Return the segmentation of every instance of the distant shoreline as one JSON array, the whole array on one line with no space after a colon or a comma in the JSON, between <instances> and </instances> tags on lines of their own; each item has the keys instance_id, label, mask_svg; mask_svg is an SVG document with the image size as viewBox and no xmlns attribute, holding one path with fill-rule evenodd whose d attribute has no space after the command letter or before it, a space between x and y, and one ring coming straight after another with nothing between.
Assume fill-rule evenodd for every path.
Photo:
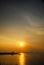
<instances>
[{"instance_id":1,"label":"distant shoreline","mask_svg":"<svg viewBox=\"0 0 44 65\"><path fill-rule=\"evenodd\" d=\"M34 53L39 54L37 53L42 54L40 53L44 54L44 52L0 52L0 55L14 55L22 53L24 53L31 54L29 53L36 54Z\"/></svg>"},{"instance_id":2,"label":"distant shoreline","mask_svg":"<svg viewBox=\"0 0 44 65\"><path fill-rule=\"evenodd\" d=\"M0 55L13 55L18 54L20 53L14 52L0 52Z\"/></svg>"}]
</instances>

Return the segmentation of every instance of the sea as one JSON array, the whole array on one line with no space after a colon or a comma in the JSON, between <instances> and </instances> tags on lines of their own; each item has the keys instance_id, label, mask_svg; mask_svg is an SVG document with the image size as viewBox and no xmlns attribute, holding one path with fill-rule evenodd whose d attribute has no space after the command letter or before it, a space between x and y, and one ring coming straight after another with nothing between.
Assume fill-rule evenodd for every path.
<instances>
[{"instance_id":1,"label":"sea","mask_svg":"<svg viewBox=\"0 0 44 65\"><path fill-rule=\"evenodd\" d=\"M9 55L0 55L0 65L44 65L44 53L19 53L21 54Z\"/></svg>"}]
</instances>

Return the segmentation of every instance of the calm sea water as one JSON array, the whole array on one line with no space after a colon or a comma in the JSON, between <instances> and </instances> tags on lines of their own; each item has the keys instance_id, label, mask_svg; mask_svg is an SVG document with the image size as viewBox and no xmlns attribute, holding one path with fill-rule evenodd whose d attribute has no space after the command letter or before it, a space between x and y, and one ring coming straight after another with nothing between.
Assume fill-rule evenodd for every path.
<instances>
[{"instance_id":1,"label":"calm sea water","mask_svg":"<svg viewBox=\"0 0 44 65\"><path fill-rule=\"evenodd\" d=\"M20 55L0 55L0 65L44 65L44 54L42 53L20 53Z\"/></svg>"}]
</instances>

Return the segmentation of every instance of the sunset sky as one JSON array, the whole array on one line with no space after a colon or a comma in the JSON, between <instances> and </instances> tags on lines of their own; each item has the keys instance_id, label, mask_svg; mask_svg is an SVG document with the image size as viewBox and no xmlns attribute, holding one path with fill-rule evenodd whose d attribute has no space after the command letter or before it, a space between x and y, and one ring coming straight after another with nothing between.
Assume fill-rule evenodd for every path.
<instances>
[{"instance_id":1,"label":"sunset sky","mask_svg":"<svg viewBox=\"0 0 44 65\"><path fill-rule=\"evenodd\" d=\"M37 49L44 50L44 2L43 4L42 0L1 0L0 3L0 51L4 51L13 50L11 51L16 50L23 50L21 51L26 50L26 51L32 49ZM20 47L20 42L24 42L24 46L22 47Z\"/></svg>"}]
</instances>

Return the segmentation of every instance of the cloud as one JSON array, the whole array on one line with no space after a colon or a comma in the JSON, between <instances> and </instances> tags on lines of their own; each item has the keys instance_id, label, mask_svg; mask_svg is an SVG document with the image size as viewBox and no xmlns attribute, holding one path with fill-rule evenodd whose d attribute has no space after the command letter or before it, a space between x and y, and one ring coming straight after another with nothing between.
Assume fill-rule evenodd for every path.
<instances>
[{"instance_id":1,"label":"cloud","mask_svg":"<svg viewBox=\"0 0 44 65\"><path fill-rule=\"evenodd\" d=\"M44 31L37 31L37 33L36 31L37 35L44 35Z\"/></svg>"}]
</instances>

